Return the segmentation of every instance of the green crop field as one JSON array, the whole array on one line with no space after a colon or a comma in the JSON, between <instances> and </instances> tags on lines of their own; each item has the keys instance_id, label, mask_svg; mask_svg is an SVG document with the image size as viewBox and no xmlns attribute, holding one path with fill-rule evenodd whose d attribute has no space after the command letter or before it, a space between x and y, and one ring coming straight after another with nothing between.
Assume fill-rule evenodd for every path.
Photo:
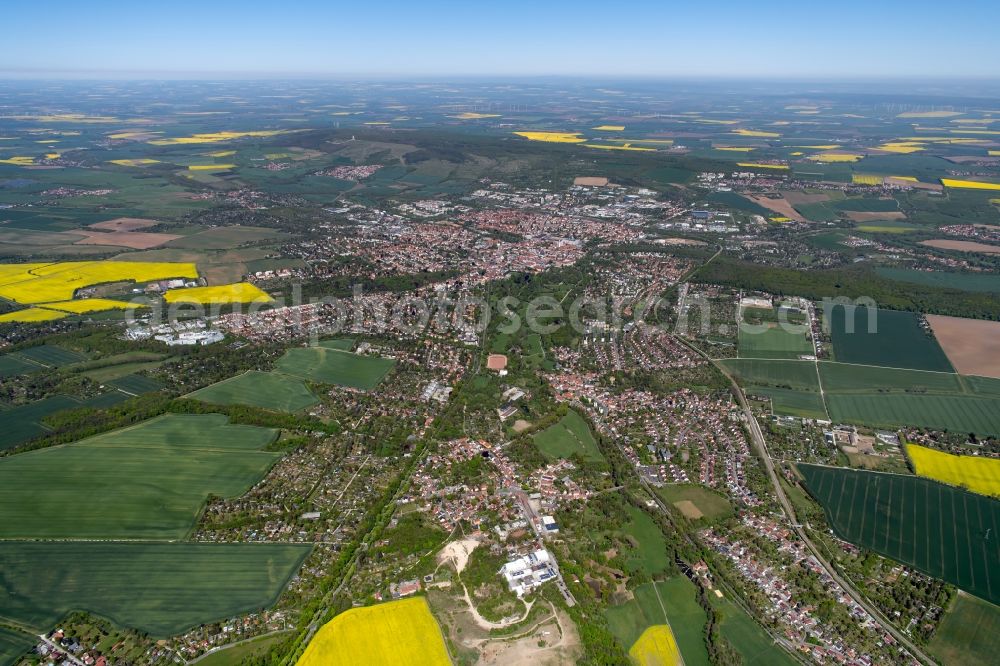
<instances>
[{"instance_id":1,"label":"green crop field","mask_svg":"<svg viewBox=\"0 0 1000 666\"><path fill-rule=\"evenodd\" d=\"M188 397L215 404L227 405L240 404L287 412L295 412L316 404L320 401L309 390L301 379L275 372L249 371L243 374L230 378L191 393Z\"/></svg>"},{"instance_id":2,"label":"green crop field","mask_svg":"<svg viewBox=\"0 0 1000 666\"><path fill-rule=\"evenodd\" d=\"M222 414L201 415L165 415L133 426L70 444L42 449L0 459L0 505L5 506L4 519L0 524L0 538L17 539L76 538L181 539L189 532L209 494L227 498L243 494L266 473L279 455L261 450L278 435L271 429L229 424Z\"/></svg>"},{"instance_id":3,"label":"green crop field","mask_svg":"<svg viewBox=\"0 0 1000 666\"><path fill-rule=\"evenodd\" d=\"M353 350L356 341L351 338L338 338L334 339L321 340L317 343L319 347L344 351L350 352L349 351Z\"/></svg>"},{"instance_id":4,"label":"green crop field","mask_svg":"<svg viewBox=\"0 0 1000 666\"><path fill-rule=\"evenodd\" d=\"M826 400L832 420L862 424L877 427L891 427L903 425L944 430L960 433L974 433L985 436L1000 436L1000 398L984 398L961 395L929 395L868 393L864 394L827 394Z\"/></svg>"},{"instance_id":5,"label":"green crop field","mask_svg":"<svg viewBox=\"0 0 1000 666\"><path fill-rule=\"evenodd\" d=\"M624 527L624 531L632 537L638 545L637 552L629 562L630 566L642 571L651 577L664 573L671 567L671 561L667 554L666 542L659 528L653 520L642 510L630 505L628 509L630 520Z\"/></svg>"},{"instance_id":6,"label":"green crop field","mask_svg":"<svg viewBox=\"0 0 1000 666\"><path fill-rule=\"evenodd\" d=\"M4 573L4 585L0 586L0 617L35 628L39 632L53 627L68 611L82 609L158 637L178 634L192 627L271 606L311 549L310 545L267 544L123 543L89 542L0 542L0 568Z\"/></svg>"},{"instance_id":7,"label":"green crop field","mask_svg":"<svg viewBox=\"0 0 1000 666\"><path fill-rule=\"evenodd\" d=\"M993 272L965 273L934 271L928 271L900 268L878 267L875 272L880 276L891 280L924 286L928 286L974 292L1000 293L1000 276Z\"/></svg>"},{"instance_id":8,"label":"green crop field","mask_svg":"<svg viewBox=\"0 0 1000 666\"><path fill-rule=\"evenodd\" d=\"M0 666L8 666L17 662L18 659L28 653L37 642L34 636L0 626Z\"/></svg>"},{"instance_id":9,"label":"green crop field","mask_svg":"<svg viewBox=\"0 0 1000 666\"><path fill-rule=\"evenodd\" d=\"M265 653L273 646L290 638L290 632L276 634L255 639L213 652L198 661L199 666L240 666L249 659Z\"/></svg>"},{"instance_id":10,"label":"green crop field","mask_svg":"<svg viewBox=\"0 0 1000 666\"><path fill-rule=\"evenodd\" d=\"M622 605L606 608L605 613L611 631L628 650L647 627L659 624L669 623L676 639L686 666L706 666L710 663L704 639L704 632L707 616L697 601L694 584L682 576L675 576L666 581L639 586L634 591L634 599Z\"/></svg>"},{"instance_id":11,"label":"green crop field","mask_svg":"<svg viewBox=\"0 0 1000 666\"><path fill-rule=\"evenodd\" d=\"M281 372L313 381L344 386L364 390L373 390L395 366L395 360L376 356L364 356L340 350L322 347L291 348L278 360L277 369Z\"/></svg>"},{"instance_id":12,"label":"green crop field","mask_svg":"<svg viewBox=\"0 0 1000 666\"><path fill-rule=\"evenodd\" d=\"M773 414L815 419L827 419L828 417L822 395L815 392L792 389L768 387L748 386L745 391L749 395L767 396L771 399Z\"/></svg>"},{"instance_id":13,"label":"green crop field","mask_svg":"<svg viewBox=\"0 0 1000 666\"><path fill-rule=\"evenodd\" d=\"M704 635L704 627L707 621L707 615L697 601L695 585L685 576L679 575L656 584L659 595L686 666L708 665L709 661Z\"/></svg>"},{"instance_id":14,"label":"green crop field","mask_svg":"<svg viewBox=\"0 0 1000 666\"><path fill-rule=\"evenodd\" d=\"M46 344L22 350L15 353L21 357L36 362L49 367L58 367L86 360L86 357L81 354L58 347Z\"/></svg>"},{"instance_id":15,"label":"green crop field","mask_svg":"<svg viewBox=\"0 0 1000 666\"><path fill-rule=\"evenodd\" d=\"M745 666L793 666L800 663L775 643L773 639L744 611L738 606L724 597L720 598L711 593L707 596L712 606L721 614L720 633L742 655Z\"/></svg>"},{"instance_id":16,"label":"green crop field","mask_svg":"<svg viewBox=\"0 0 1000 666\"><path fill-rule=\"evenodd\" d=\"M144 393L158 391L162 389L163 385L158 381L142 375L133 374L129 374L109 382L110 385L130 395L140 395Z\"/></svg>"},{"instance_id":17,"label":"green crop field","mask_svg":"<svg viewBox=\"0 0 1000 666\"><path fill-rule=\"evenodd\" d=\"M946 372L931 372L829 362L819 362L819 371L824 391L838 393L886 391L921 393L961 394L965 392L958 375Z\"/></svg>"},{"instance_id":18,"label":"green crop field","mask_svg":"<svg viewBox=\"0 0 1000 666\"><path fill-rule=\"evenodd\" d=\"M727 359L720 363L742 383L804 390L819 392L819 383L815 361L783 360Z\"/></svg>"},{"instance_id":19,"label":"green crop field","mask_svg":"<svg viewBox=\"0 0 1000 666\"><path fill-rule=\"evenodd\" d=\"M974 376L963 376L961 381L975 394L984 397L1000 397L1000 379L994 378Z\"/></svg>"},{"instance_id":20,"label":"green crop field","mask_svg":"<svg viewBox=\"0 0 1000 666\"><path fill-rule=\"evenodd\" d=\"M666 502L672 504L676 502L691 501L703 515L703 520L711 521L733 515L733 508L727 499L718 493L698 484L668 484L656 489L656 493Z\"/></svg>"},{"instance_id":21,"label":"green crop field","mask_svg":"<svg viewBox=\"0 0 1000 666\"><path fill-rule=\"evenodd\" d=\"M569 410L565 416L557 423L533 436L534 443L542 453L551 458L568 458L575 454L580 455L583 459L593 461L603 461L604 459L599 450L587 423L576 411Z\"/></svg>"},{"instance_id":22,"label":"green crop field","mask_svg":"<svg viewBox=\"0 0 1000 666\"><path fill-rule=\"evenodd\" d=\"M22 358L15 354L5 354L0 357L0 379L15 376L27 374L42 369L38 364L32 363Z\"/></svg>"},{"instance_id":23,"label":"green crop field","mask_svg":"<svg viewBox=\"0 0 1000 666\"><path fill-rule=\"evenodd\" d=\"M796 333L777 326L761 331L756 331L757 327L743 324L740 328L739 339L739 356L749 358L788 359L796 359L801 355L806 355L815 353L811 341L802 333Z\"/></svg>"},{"instance_id":24,"label":"green crop field","mask_svg":"<svg viewBox=\"0 0 1000 666\"><path fill-rule=\"evenodd\" d=\"M953 372L953 368L936 340L920 326L918 316L910 312L879 310L873 312L875 332L869 332L869 309L862 307L852 308L850 315L847 308L839 306L832 308L829 322L835 360L840 362L946 372ZM853 320L853 332L849 332L849 324Z\"/></svg>"},{"instance_id":25,"label":"green crop field","mask_svg":"<svg viewBox=\"0 0 1000 666\"><path fill-rule=\"evenodd\" d=\"M3 428L0 432L0 450L12 448L35 437L42 435L48 431L39 423L44 417L62 410L82 406L76 399L69 396L57 395L24 405L14 407L5 411L3 418Z\"/></svg>"},{"instance_id":26,"label":"green crop field","mask_svg":"<svg viewBox=\"0 0 1000 666\"><path fill-rule=\"evenodd\" d=\"M960 592L944 615L938 628L928 646L928 650L944 664L959 666L970 666L992 663L1000 651L1000 607Z\"/></svg>"},{"instance_id":27,"label":"green crop field","mask_svg":"<svg viewBox=\"0 0 1000 666\"><path fill-rule=\"evenodd\" d=\"M798 468L810 493L823 507L831 528L839 537L913 567L994 603L1000 600L1000 550L995 546L1000 527L1000 501L915 476L852 470L799 463Z\"/></svg>"}]
</instances>

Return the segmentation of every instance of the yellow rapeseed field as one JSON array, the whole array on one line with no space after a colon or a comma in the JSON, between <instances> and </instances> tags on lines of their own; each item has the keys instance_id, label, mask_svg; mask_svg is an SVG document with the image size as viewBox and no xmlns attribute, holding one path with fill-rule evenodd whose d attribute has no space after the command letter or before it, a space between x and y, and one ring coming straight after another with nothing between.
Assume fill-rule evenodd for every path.
<instances>
[{"instance_id":1,"label":"yellow rapeseed field","mask_svg":"<svg viewBox=\"0 0 1000 666\"><path fill-rule=\"evenodd\" d=\"M742 146L712 146L716 150L722 151L737 152L749 152L755 149L754 147Z\"/></svg>"},{"instance_id":2,"label":"yellow rapeseed field","mask_svg":"<svg viewBox=\"0 0 1000 666\"><path fill-rule=\"evenodd\" d=\"M906 450L918 475L953 485L965 487L973 492L993 496L1000 495L1000 459L955 455L913 444L906 444Z\"/></svg>"},{"instance_id":3,"label":"yellow rapeseed field","mask_svg":"<svg viewBox=\"0 0 1000 666\"><path fill-rule=\"evenodd\" d=\"M585 143L585 147L609 150L641 151L650 151L655 152L656 148L640 147L633 146L629 143L625 143L621 145L613 145L593 144Z\"/></svg>"},{"instance_id":4,"label":"yellow rapeseed field","mask_svg":"<svg viewBox=\"0 0 1000 666\"><path fill-rule=\"evenodd\" d=\"M172 290L168 291L163 298L169 303L183 302L188 303L213 304L271 302L271 296L254 285L247 283L234 283L232 284Z\"/></svg>"},{"instance_id":5,"label":"yellow rapeseed field","mask_svg":"<svg viewBox=\"0 0 1000 666\"><path fill-rule=\"evenodd\" d=\"M29 323L47 321L63 318L68 315L63 312L32 307L24 310L10 312L0 315L0 323L9 323L13 322L22 323Z\"/></svg>"},{"instance_id":6,"label":"yellow rapeseed field","mask_svg":"<svg viewBox=\"0 0 1000 666\"><path fill-rule=\"evenodd\" d=\"M901 154L908 154L925 150L927 148L920 143L914 142L886 142L876 147L877 150Z\"/></svg>"},{"instance_id":7,"label":"yellow rapeseed field","mask_svg":"<svg viewBox=\"0 0 1000 666\"><path fill-rule=\"evenodd\" d=\"M234 150L221 150L207 153L207 156L218 158L232 156L237 152Z\"/></svg>"},{"instance_id":8,"label":"yellow rapeseed field","mask_svg":"<svg viewBox=\"0 0 1000 666\"><path fill-rule=\"evenodd\" d=\"M439 627L423 597L414 597L373 606L350 609L338 615L318 631L299 660L296 666L354 666L359 663L371 666L397 666L407 664L419 664L423 666L450 666L450 661Z\"/></svg>"},{"instance_id":9,"label":"yellow rapeseed field","mask_svg":"<svg viewBox=\"0 0 1000 666\"><path fill-rule=\"evenodd\" d=\"M109 162L117 165L135 167L139 167L159 163L159 160L148 158L137 158L133 159L124 159L110 160Z\"/></svg>"},{"instance_id":10,"label":"yellow rapeseed field","mask_svg":"<svg viewBox=\"0 0 1000 666\"><path fill-rule=\"evenodd\" d=\"M64 262L48 264L17 264L0 266L0 296L23 304L37 304L72 300L74 294L77 289L104 283L132 281L137 282L148 282L171 278L198 278L196 265L192 263L161 262L98 261Z\"/></svg>"},{"instance_id":11,"label":"yellow rapeseed field","mask_svg":"<svg viewBox=\"0 0 1000 666\"><path fill-rule=\"evenodd\" d=\"M790 168L785 165L772 164L760 163L738 162L737 165L741 167L752 168L762 168L767 169L786 170Z\"/></svg>"},{"instance_id":12,"label":"yellow rapeseed field","mask_svg":"<svg viewBox=\"0 0 1000 666\"><path fill-rule=\"evenodd\" d=\"M10 158L0 159L0 164L8 164L18 166L30 166L34 164L34 158L27 156L15 156Z\"/></svg>"},{"instance_id":13,"label":"yellow rapeseed field","mask_svg":"<svg viewBox=\"0 0 1000 666\"><path fill-rule=\"evenodd\" d=\"M779 133L746 129L737 129L732 131L734 133L743 136L775 138L782 136Z\"/></svg>"},{"instance_id":14,"label":"yellow rapeseed field","mask_svg":"<svg viewBox=\"0 0 1000 666\"><path fill-rule=\"evenodd\" d=\"M1000 190L1000 184L987 182L973 181L954 179L941 179L941 183L946 187L962 189Z\"/></svg>"},{"instance_id":15,"label":"yellow rapeseed field","mask_svg":"<svg viewBox=\"0 0 1000 666\"><path fill-rule=\"evenodd\" d=\"M673 666L682 663L679 650L675 638L669 625L653 625L646 629L629 650L629 655L641 666Z\"/></svg>"},{"instance_id":16,"label":"yellow rapeseed field","mask_svg":"<svg viewBox=\"0 0 1000 666\"><path fill-rule=\"evenodd\" d=\"M854 173L852 176L852 183L862 185L877 186L882 185L884 178L878 175L862 174Z\"/></svg>"},{"instance_id":17,"label":"yellow rapeseed field","mask_svg":"<svg viewBox=\"0 0 1000 666\"><path fill-rule=\"evenodd\" d=\"M541 131L519 131L514 134L530 140L547 142L568 143L582 143L587 140L579 137L579 133L569 133Z\"/></svg>"},{"instance_id":18,"label":"yellow rapeseed field","mask_svg":"<svg viewBox=\"0 0 1000 666\"><path fill-rule=\"evenodd\" d=\"M150 144L159 146L185 144L215 143L249 137L270 137L300 130L259 130L257 131L224 131L212 133L200 133L185 137L175 137L150 140Z\"/></svg>"},{"instance_id":19,"label":"yellow rapeseed field","mask_svg":"<svg viewBox=\"0 0 1000 666\"><path fill-rule=\"evenodd\" d=\"M988 150L988 155L991 156L1000 156L1000 150Z\"/></svg>"},{"instance_id":20,"label":"yellow rapeseed field","mask_svg":"<svg viewBox=\"0 0 1000 666\"><path fill-rule=\"evenodd\" d=\"M593 130L604 131L623 131L626 127L622 125L601 125L592 128Z\"/></svg>"},{"instance_id":21,"label":"yellow rapeseed field","mask_svg":"<svg viewBox=\"0 0 1000 666\"><path fill-rule=\"evenodd\" d=\"M119 309L124 310L134 307L144 307L146 306L137 305L124 301L102 298L91 298L66 301L43 303L42 308L77 314L103 311Z\"/></svg>"},{"instance_id":22,"label":"yellow rapeseed field","mask_svg":"<svg viewBox=\"0 0 1000 666\"><path fill-rule=\"evenodd\" d=\"M863 158L863 155L854 153L819 153L806 158L813 161L830 163L839 162L855 162Z\"/></svg>"},{"instance_id":23,"label":"yellow rapeseed field","mask_svg":"<svg viewBox=\"0 0 1000 666\"><path fill-rule=\"evenodd\" d=\"M192 165L188 167L188 170L193 171L214 171L227 170L235 168L236 164L212 164L210 165Z\"/></svg>"}]
</instances>

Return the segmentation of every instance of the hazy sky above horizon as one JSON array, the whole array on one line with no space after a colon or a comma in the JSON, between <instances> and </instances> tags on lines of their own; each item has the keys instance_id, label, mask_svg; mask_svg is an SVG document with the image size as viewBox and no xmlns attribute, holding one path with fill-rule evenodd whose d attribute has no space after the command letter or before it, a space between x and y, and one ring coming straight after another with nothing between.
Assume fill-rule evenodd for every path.
<instances>
[{"instance_id":1,"label":"hazy sky above horizon","mask_svg":"<svg viewBox=\"0 0 1000 666\"><path fill-rule=\"evenodd\" d=\"M88 3L77 0L38 0L7 3L3 6L4 44L0 56L0 76L279 76L283 75L482 76L538 75L765 78L1000 77L1000 43L994 32L1000 21L1000 1L967 0L955 8L922 0L842 0L838 2L717 0L713 2L547 2L515 0L488 3L444 0L362 2L345 5L315 0L264 2L253 0L176 0L161 5L111 0Z\"/></svg>"}]
</instances>

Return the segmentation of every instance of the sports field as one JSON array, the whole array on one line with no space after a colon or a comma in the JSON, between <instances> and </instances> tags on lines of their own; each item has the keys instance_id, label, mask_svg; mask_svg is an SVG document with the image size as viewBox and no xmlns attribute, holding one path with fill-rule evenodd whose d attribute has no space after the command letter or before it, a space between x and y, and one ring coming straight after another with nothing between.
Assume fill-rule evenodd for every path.
<instances>
[{"instance_id":1,"label":"sports field","mask_svg":"<svg viewBox=\"0 0 1000 666\"><path fill-rule=\"evenodd\" d=\"M0 537L9 539L112 538L135 539L182 539L189 532L208 496L233 497L244 493L263 476L280 454L261 450L278 435L274 430L241 425L230 425L222 414L200 415L166 415L129 427L70 444L33 451L0 459L0 505L4 506L4 519L0 524Z\"/></svg>"},{"instance_id":2,"label":"sports field","mask_svg":"<svg viewBox=\"0 0 1000 666\"><path fill-rule=\"evenodd\" d=\"M907 443L906 452L914 466L914 470L918 475L955 486L959 486L976 493L992 496L1000 496L1000 459L988 458L976 456L960 456L913 444Z\"/></svg>"},{"instance_id":3,"label":"sports field","mask_svg":"<svg viewBox=\"0 0 1000 666\"><path fill-rule=\"evenodd\" d=\"M739 331L739 357L753 358L796 359L801 355L806 355L815 353L811 341L802 333L797 333L778 326L773 326L764 330L757 330L761 326L741 325Z\"/></svg>"},{"instance_id":4,"label":"sports field","mask_svg":"<svg viewBox=\"0 0 1000 666\"><path fill-rule=\"evenodd\" d=\"M953 395L887 394L869 393L865 394L827 394L826 400L832 420L889 428L903 424L912 426L945 430L960 433L972 432L985 436L1000 436L1000 399Z\"/></svg>"},{"instance_id":5,"label":"sports field","mask_svg":"<svg viewBox=\"0 0 1000 666\"><path fill-rule=\"evenodd\" d=\"M429 666L449 666L451 662L440 629L424 597L414 597L377 605L351 609L339 614L316 633L296 665L301 666L351 666L362 663L374 666L396 666L402 664L419 664Z\"/></svg>"},{"instance_id":6,"label":"sports field","mask_svg":"<svg viewBox=\"0 0 1000 666\"><path fill-rule=\"evenodd\" d=\"M569 410L565 416L557 423L533 436L534 443L542 453L551 458L568 458L576 454L580 455L584 460L595 461L603 461L604 459L586 421L575 411Z\"/></svg>"},{"instance_id":7,"label":"sports field","mask_svg":"<svg viewBox=\"0 0 1000 666\"><path fill-rule=\"evenodd\" d=\"M827 323L832 337L834 357L839 362L946 372L953 372L952 367L940 346L930 333L921 328L918 315L910 312L887 310L870 311L863 307L851 308L850 314L845 306L832 307ZM874 332L869 332L869 316L873 317ZM849 332L848 324L853 321L853 331Z\"/></svg>"},{"instance_id":8,"label":"sports field","mask_svg":"<svg viewBox=\"0 0 1000 666\"><path fill-rule=\"evenodd\" d=\"M191 393L188 397L214 404L228 405L239 404L287 412L295 412L316 404L320 401L312 394L301 379L274 372L250 371L222 381Z\"/></svg>"},{"instance_id":9,"label":"sports field","mask_svg":"<svg viewBox=\"0 0 1000 666\"><path fill-rule=\"evenodd\" d=\"M928 646L929 652L944 664L958 666L978 666L984 664L994 663L1000 651L1000 608L983 600L960 592L944 615Z\"/></svg>"},{"instance_id":10,"label":"sports field","mask_svg":"<svg viewBox=\"0 0 1000 666\"><path fill-rule=\"evenodd\" d=\"M312 546L281 544L113 543L97 542L0 542L0 571L4 571L4 584L0 586L0 616L35 628L38 632L50 630L68 611L81 609L106 617L122 626L132 627L159 637L178 634L191 627L271 606L309 552Z\"/></svg>"},{"instance_id":11,"label":"sports field","mask_svg":"<svg viewBox=\"0 0 1000 666\"><path fill-rule=\"evenodd\" d=\"M287 374L322 383L333 384L364 390L373 390L395 366L395 360L376 356L366 356L340 350L322 347L289 348L277 363L277 370Z\"/></svg>"},{"instance_id":12,"label":"sports field","mask_svg":"<svg viewBox=\"0 0 1000 666\"><path fill-rule=\"evenodd\" d=\"M690 483L687 484L668 484L656 489L656 493L665 501L675 506L687 517L691 520L699 520L704 518L707 522L732 515L733 507L725 497L701 485ZM693 511L684 503L689 503L693 507Z\"/></svg>"},{"instance_id":13,"label":"sports field","mask_svg":"<svg viewBox=\"0 0 1000 666\"><path fill-rule=\"evenodd\" d=\"M911 566L994 603L1000 602L1000 548L996 547L1000 532L1000 501L915 476L852 470L799 463L798 468L811 495L823 506L832 529L841 538Z\"/></svg>"}]
</instances>

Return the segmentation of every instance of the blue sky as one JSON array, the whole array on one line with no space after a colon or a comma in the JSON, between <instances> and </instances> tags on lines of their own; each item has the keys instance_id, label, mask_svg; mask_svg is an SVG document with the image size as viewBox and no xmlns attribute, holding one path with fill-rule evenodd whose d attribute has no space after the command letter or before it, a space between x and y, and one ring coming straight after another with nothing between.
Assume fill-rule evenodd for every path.
<instances>
[{"instance_id":1,"label":"blue sky","mask_svg":"<svg viewBox=\"0 0 1000 666\"><path fill-rule=\"evenodd\" d=\"M3 45L0 49L0 76L115 75L133 76L294 75L345 76L565 75L590 76L769 78L1000 77L1000 1L968 0L954 4L916 0L839 0L834 2L743 0L637 2L537 0L450 1L432 0L353 2L225 0L124 2L116 0L33 0L3 3Z\"/></svg>"}]
</instances>

